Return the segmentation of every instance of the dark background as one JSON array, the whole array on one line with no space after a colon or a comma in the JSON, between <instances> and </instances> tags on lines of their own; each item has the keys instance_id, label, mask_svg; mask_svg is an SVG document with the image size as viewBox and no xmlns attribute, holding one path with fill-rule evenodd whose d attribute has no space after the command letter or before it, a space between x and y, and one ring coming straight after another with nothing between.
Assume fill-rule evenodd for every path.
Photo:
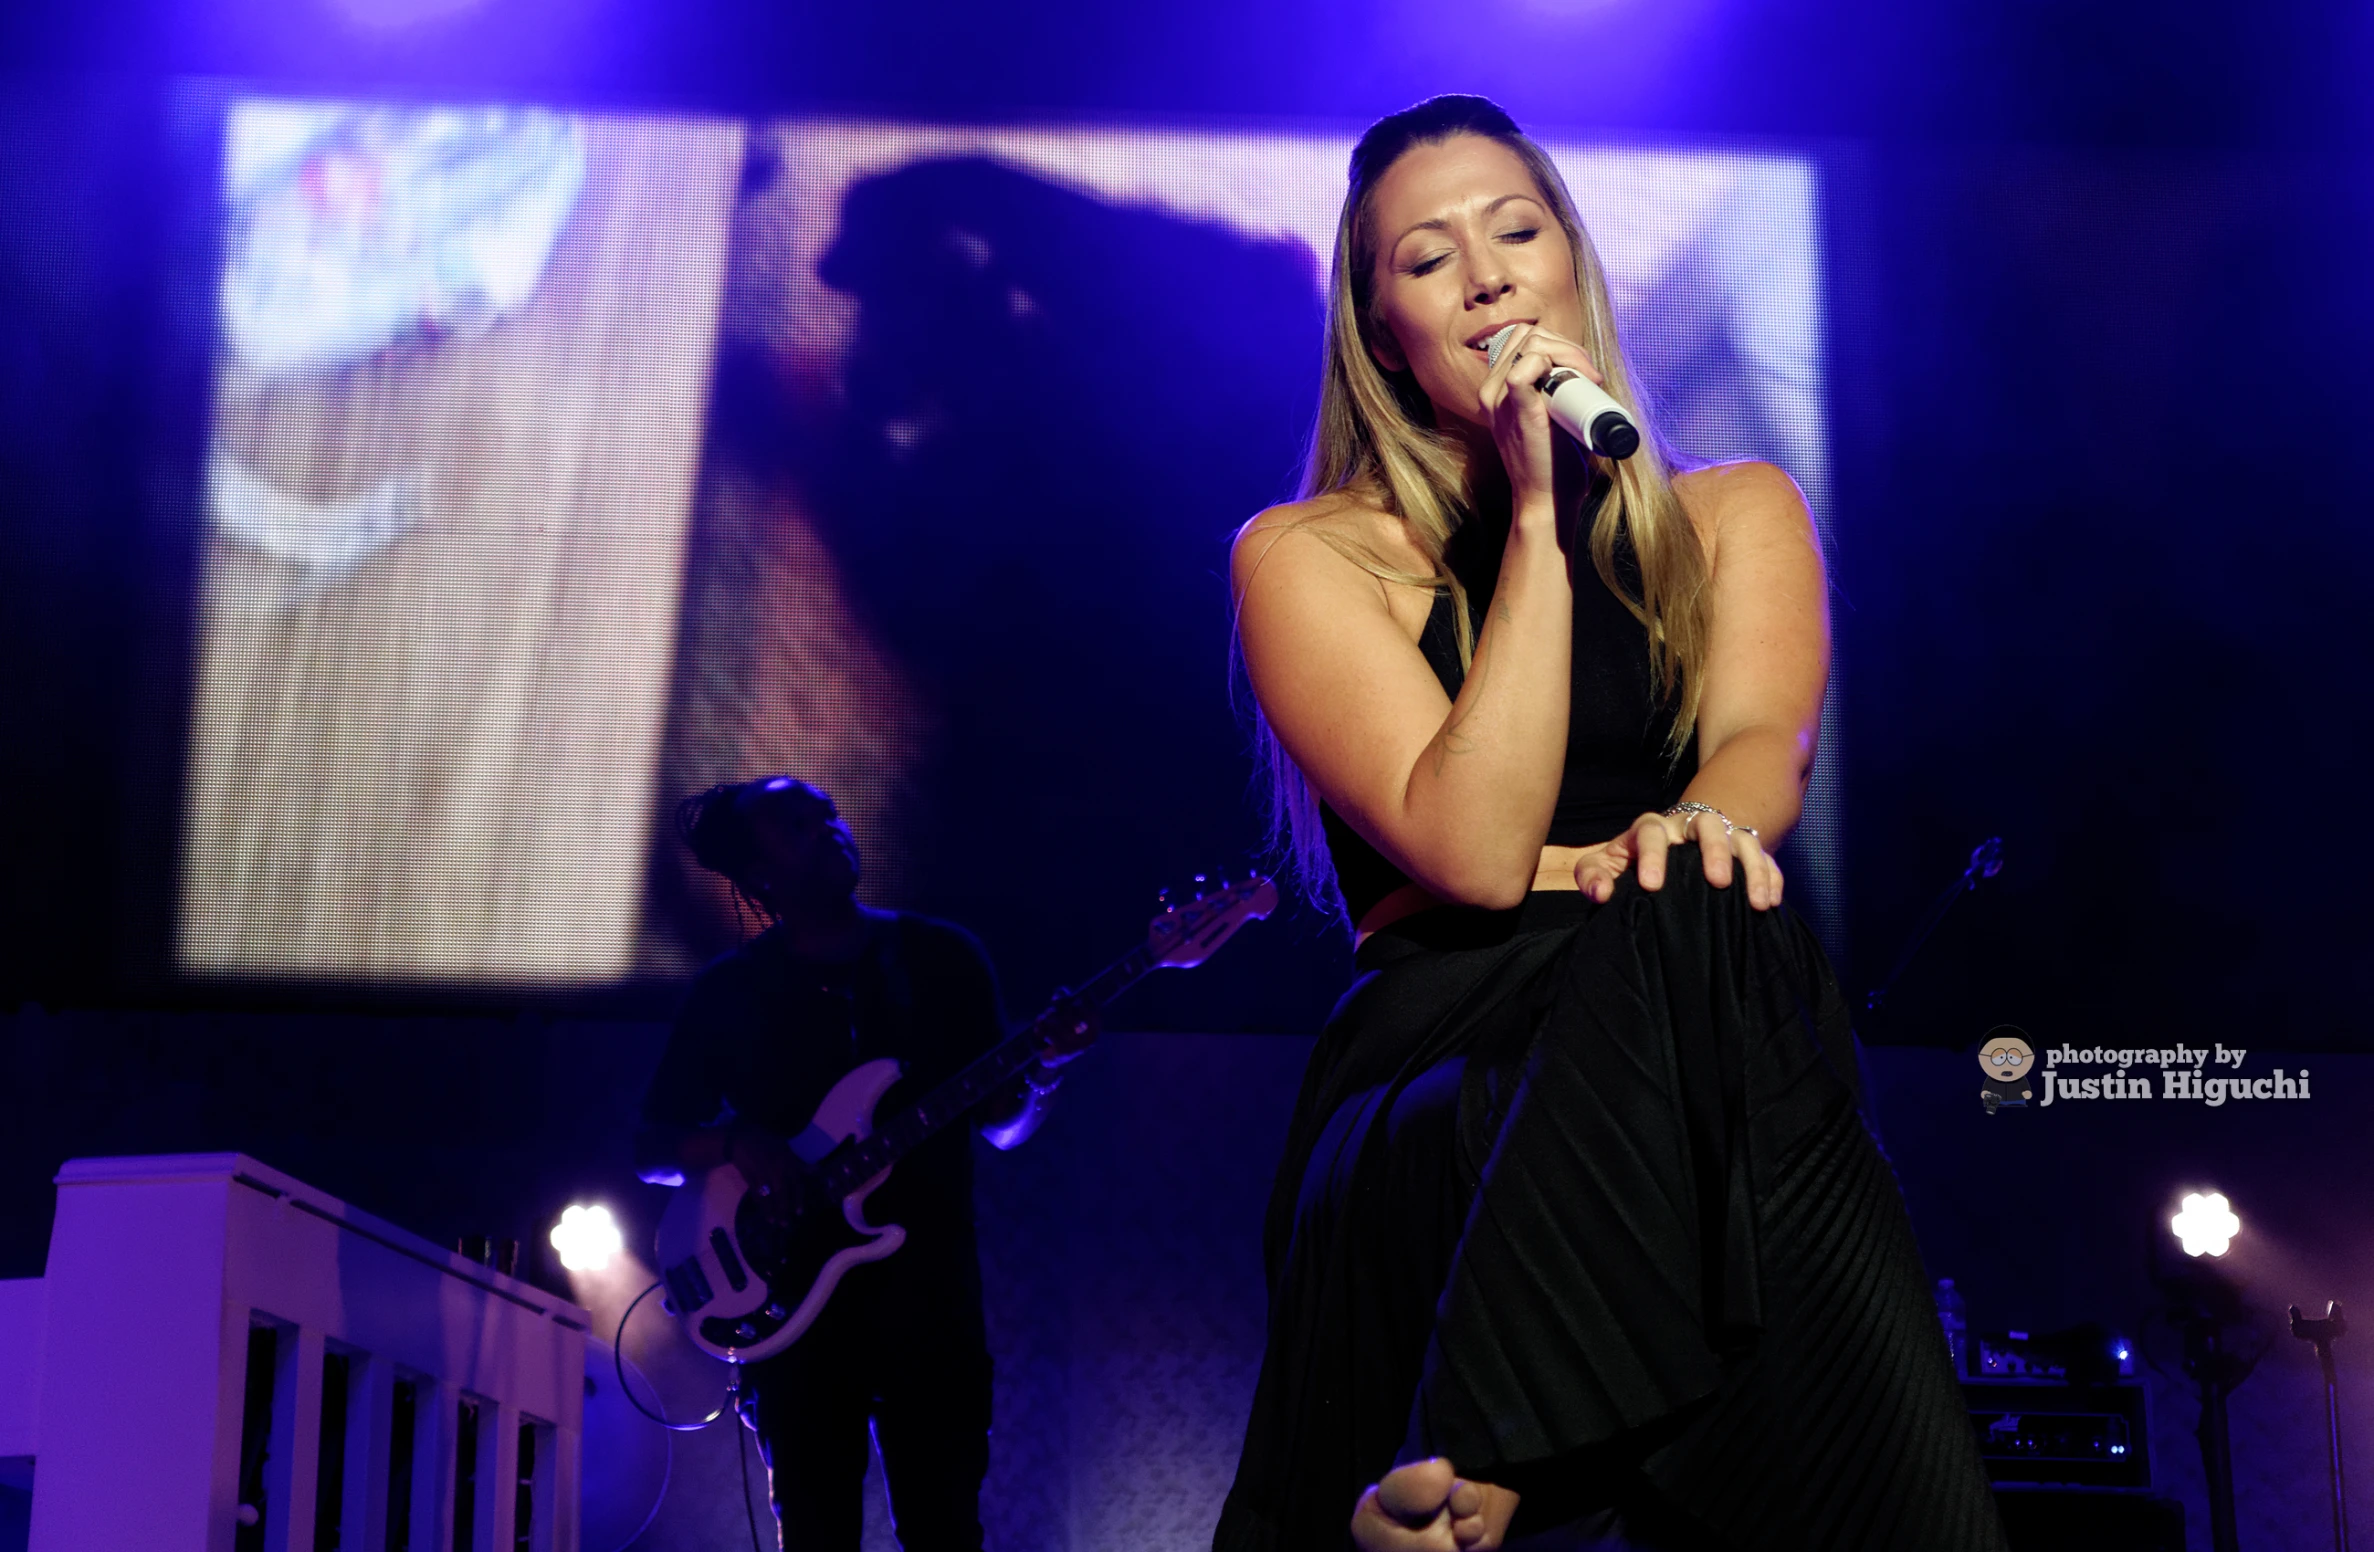
<instances>
[{"instance_id":1,"label":"dark background","mask_svg":"<svg viewBox=\"0 0 2374 1552\"><path fill-rule=\"evenodd\" d=\"M1960 905L1866 1035L1880 1114L1934 1269L1964 1277L1981 1325L2142 1318L2139 1240L2165 1191L2214 1180L2288 1247L2266 1298L2306 1302L2362 1289L2367 1191L2365 1064L2331 1057L2309 1120L2163 1106L1985 1119L1959 1095L1979 1033L2016 1022L2039 1044L2222 1042L2264 1053L2366 1050L2366 610L2374 521L2358 466L2374 393L2374 28L2362 6L2102 3L1787 6L1750 0L1221 5L874 8L489 1L410 29L360 27L328 4L148 8L12 8L0 28L0 824L0 1213L0 1276L39 1272L54 1166L72 1154L240 1147L436 1238L481 1229L530 1238L572 1194L625 1191L619 1104L641 1084L665 1008L374 1006L369 994L179 988L164 973L194 546L188 481L203 448L207 232L203 150L164 83L198 73L305 90L528 97L593 106L1351 127L1431 90L1487 90L1540 132L1805 153L1825 172L1844 816L1849 884L1841 976L1858 989L1884 975L1910 922L1987 835L2005 838L2003 877ZM1294 1064L1265 1040L1233 1072L1259 1094L1230 1107L1226 1040L1202 1047L1197 1110L1151 1109L1136 1139L1102 1123L1051 1128L1038 1170L1105 1168L1137 1146L1264 1157ZM2305 1394L2256 1380L2236 1447L2258 1545L2314 1545ZM1007 1201L995 1214L1018 1288L1108 1250ZM1211 1215L1209 1309L1242 1316L1253 1224ZM2184 1401L2161 1390L2163 1461L2183 1490ZM1031 1349L1014 1393L1054 1395L1065 1362ZM1342 953L1307 921L1275 935L1319 958ZM1252 835L1231 784L1205 819ZM1154 1354L1177 1330L1107 1333ZM1179 1072L1115 1060L1157 1093Z\"/></svg>"}]
</instances>

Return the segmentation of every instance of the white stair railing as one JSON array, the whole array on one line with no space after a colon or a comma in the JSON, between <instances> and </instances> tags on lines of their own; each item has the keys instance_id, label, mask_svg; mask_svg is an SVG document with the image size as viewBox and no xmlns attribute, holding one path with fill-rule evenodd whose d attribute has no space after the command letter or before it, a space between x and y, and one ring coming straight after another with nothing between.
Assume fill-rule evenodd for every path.
<instances>
[{"instance_id":1,"label":"white stair railing","mask_svg":"<svg viewBox=\"0 0 2374 1552\"><path fill-rule=\"evenodd\" d=\"M33 1456L32 1552L516 1552L577 1552L586 1310L376 1219L240 1154L70 1160L57 1177L58 1205L45 1278L0 1284L0 1457Z\"/></svg>"}]
</instances>

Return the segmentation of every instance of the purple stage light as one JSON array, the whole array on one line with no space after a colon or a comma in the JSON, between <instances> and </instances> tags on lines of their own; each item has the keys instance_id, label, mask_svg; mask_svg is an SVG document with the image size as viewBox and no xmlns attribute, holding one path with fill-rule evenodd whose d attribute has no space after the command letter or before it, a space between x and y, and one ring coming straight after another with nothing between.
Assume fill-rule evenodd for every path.
<instances>
[{"instance_id":1,"label":"purple stage light","mask_svg":"<svg viewBox=\"0 0 2374 1552\"><path fill-rule=\"evenodd\" d=\"M2169 1225L2187 1256L2223 1257L2241 1229L2241 1222L2222 1192L2185 1194L2179 1211L2170 1218Z\"/></svg>"},{"instance_id":2,"label":"purple stage light","mask_svg":"<svg viewBox=\"0 0 2374 1552\"><path fill-rule=\"evenodd\" d=\"M597 1272L605 1270L624 1249L623 1235L615 1219L605 1206L570 1205L550 1233L550 1241L560 1258L564 1268L573 1272Z\"/></svg>"}]
</instances>

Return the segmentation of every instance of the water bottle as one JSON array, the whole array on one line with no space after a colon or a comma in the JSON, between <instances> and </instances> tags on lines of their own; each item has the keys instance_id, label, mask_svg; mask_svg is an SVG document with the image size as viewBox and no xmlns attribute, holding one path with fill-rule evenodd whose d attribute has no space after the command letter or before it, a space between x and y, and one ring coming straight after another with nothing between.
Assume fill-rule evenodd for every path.
<instances>
[{"instance_id":1,"label":"water bottle","mask_svg":"<svg viewBox=\"0 0 2374 1552\"><path fill-rule=\"evenodd\" d=\"M1967 1356L1968 1332L1966 1303L1952 1278L1944 1278L1937 1281L1935 1299L1953 1369L1958 1379L1967 1376Z\"/></svg>"}]
</instances>

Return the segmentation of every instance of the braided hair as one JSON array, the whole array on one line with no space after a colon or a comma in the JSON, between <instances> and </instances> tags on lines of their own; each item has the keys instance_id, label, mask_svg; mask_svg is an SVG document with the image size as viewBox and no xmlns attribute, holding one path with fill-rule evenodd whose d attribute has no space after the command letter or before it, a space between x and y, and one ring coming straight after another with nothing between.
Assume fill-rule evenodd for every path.
<instances>
[{"instance_id":1,"label":"braided hair","mask_svg":"<svg viewBox=\"0 0 2374 1552\"><path fill-rule=\"evenodd\" d=\"M675 831L700 866L725 878L733 892L738 916L745 905L765 923L780 920L780 913L768 899L754 872L759 850L748 815L738 802L743 795L789 783L793 779L779 775L736 782L720 783L682 800L675 809Z\"/></svg>"}]
</instances>

